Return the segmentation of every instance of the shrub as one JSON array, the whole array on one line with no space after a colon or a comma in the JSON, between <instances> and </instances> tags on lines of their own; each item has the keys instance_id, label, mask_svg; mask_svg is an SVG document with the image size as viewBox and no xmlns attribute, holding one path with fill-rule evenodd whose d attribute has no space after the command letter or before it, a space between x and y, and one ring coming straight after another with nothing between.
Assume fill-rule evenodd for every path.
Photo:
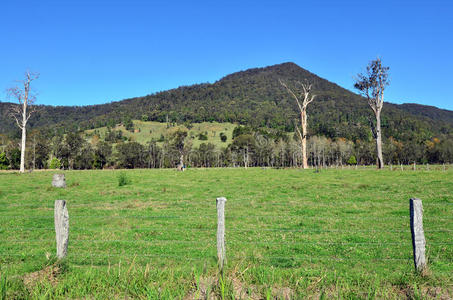
<instances>
[{"instance_id":1,"label":"shrub","mask_svg":"<svg viewBox=\"0 0 453 300\"><path fill-rule=\"evenodd\" d=\"M220 138L222 142L226 142L227 140L227 135L226 137L225 133L221 132L220 134Z\"/></svg>"},{"instance_id":2,"label":"shrub","mask_svg":"<svg viewBox=\"0 0 453 300\"><path fill-rule=\"evenodd\" d=\"M351 155L351 156L347 162L347 164L352 165L356 165L357 163L356 157L353 155Z\"/></svg>"},{"instance_id":3,"label":"shrub","mask_svg":"<svg viewBox=\"0 0 453 300\"><path fill-rule=\"evenodd\" d=\"M0 155L0 170L5 170L7 169L9 165L9 161L7 157L5 152L1 152Z\"/></svg>"},{"instance_id":4,"label":"shrub","mask_svg":"<svg viewBox=\"0 0 453 300\"><path fill-rule=\"evenodd\" d=\"M129 132L134 132L134 125L131 118L130 117L126 117L124 121L123 122L124 125L126 130L131 131Z\"/></svg>"},{"instance_id":5,"label":"shrub","mask_svg":"<svg viewBox=\"0 0 453 300\"><path fill-rule=\"evenodd\" d=\"M121 172L118 177L118 186L122 186L127 185L131 183L129 178L127 176L125 172Z\"/></svg>"},{"instance_id":6,"label":"shrub","mask_svg":"<svg viewBox=\"0 0 453 300\"><path fill-rule=\"evenodd\" d=\"M201 140L208 140L208 138L207 134L203 133L199 133L198 135L198 139Z\"/></svg>"},{"instance_id":7,"label":"shrub","mask_svg":"<svg viewBox=\"0 0 453 300\"><path fill-rule=\"evenodd\" d=\"M61 163L59 159L57 158L53 158L50 163L49 168L52 169L60 169L61 167Z\"/></svg>"}]
</instances>

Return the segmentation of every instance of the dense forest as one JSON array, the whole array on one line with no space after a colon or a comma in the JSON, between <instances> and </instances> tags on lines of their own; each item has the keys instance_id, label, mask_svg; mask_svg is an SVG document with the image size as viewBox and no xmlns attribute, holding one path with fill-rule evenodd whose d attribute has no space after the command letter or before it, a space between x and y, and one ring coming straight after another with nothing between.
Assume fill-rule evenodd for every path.
<instances>
[{"instance_id":1,"label":"dense forest","mask_svg":"<svg viewBox=\"0 0 453 300\"><path fill-rule=\"evenodd\" d=\"M308 107L309 121L309 143L310 161L311 165L351 163L371 164L375 161L373 140L370 128L373 121L371 110L363 98L307 71L290 62L270 67L251 69L229 75L212 84L201 84L183 87L146 96L106 104L80 107L66 107L40 106L29 122L30 127L27 148L28 167L43 168L59 166L78 169L112 167L175 167L181 154L185 154L187 164L194 166L297 166L300 162L297 140L293 138L298 110L295 102L279 83L278 78L291 84L297 81L307 81L313 84L316 100ZM434 163L453 162L453 112L433 107L415 104L400 105L385 103L382 115L385 159L386 163L409 163L415 161L421 163ZM83 134L84 130L107 126L112 129L118 124L131 124L131 119L187 124L215 121L237 123L238 127L232 143L219 148L211 144L203 144L194 149L187 139L177 143L174 136L169 135L158 141L152 140L144 144L113 137L88 143ZM20 133L13 120L7 114L10 103L0 103L0 168L15 168Z\"/></svg>"}]
</instances>

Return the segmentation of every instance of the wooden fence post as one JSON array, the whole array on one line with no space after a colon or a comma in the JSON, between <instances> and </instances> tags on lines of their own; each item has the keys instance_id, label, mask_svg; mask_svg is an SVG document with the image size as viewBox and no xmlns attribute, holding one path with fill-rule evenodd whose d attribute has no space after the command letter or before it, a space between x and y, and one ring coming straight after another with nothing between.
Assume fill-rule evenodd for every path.
<instances>
[{"instance_id":1,"label":"wooden fence post","mask_svg":"<svg viewBox=\"0 0 453 300\"><path fill-rule=\"evenodd\" d=\"M426 267L425 249L426 243L423 227L423 211L422 200L415 198L410 198L410 221L412 240L415 269L420 272L424 270Z\"/></svg>"},{"instance_id":2,"label":"wooden fence post","mask_svg":"<svg viewBox=\"0 0 453 300\"><path fill-rule=\"evenodd\" d=\"M223 274L223 268L226 261L225 237L225 203L227 199L223 197L220 197L216 199L217 212L218 219L217 225L217 251L219 268L222 274Z\"/></svg>"},{"instance_id":3,"label":"wooden fence post","mask_svg":"<svg viewBox=\"0 0 453 300\"><path fill-rule=\"evenodd\" d=\"M55 203L54 214L55 228L56 236L57 254L57 258L60 259L66 257L67 253L69 237L69 217L67 208L65 200L56 200Z\"/></svg>"}]
</instances>

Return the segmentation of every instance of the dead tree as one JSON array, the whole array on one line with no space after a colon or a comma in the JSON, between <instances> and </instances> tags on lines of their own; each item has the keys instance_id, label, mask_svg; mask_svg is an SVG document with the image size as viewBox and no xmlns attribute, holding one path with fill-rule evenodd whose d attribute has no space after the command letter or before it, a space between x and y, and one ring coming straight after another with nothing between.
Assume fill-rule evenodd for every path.
<instances>
[{"instance_id":1,"label":"dead tree","mask_svg":"<svg viewBox=\"0 0 453 300\"><path fill-rule=\"evenodd\" d=\"M10 114L15 120L18 126L22 131L21 148L21 152L20 173L24 173L25 169L25 157L26 135L26 126L28 121L35 109L33 105L37 97L32 93L31 88L31 82L39 78L39 74L28 71L25 74L25 79L16 86L12 87L7 90L9 96L14 98L19 104L12 105L11 108Z\"/></svg>"},{"instance_id":2,"label":"dead tree","mask_svg":"<svg viewBox=\"0 0 453 300\"><path fill-rule=\"evenodd\" d=\"M376 120L376 125L371 127L372 132L376 142L377 160L377 165L379 169L383 169L384 163L382 149L381 122L381 112L384 101L384 90L389 84L388 73L389 67L384 67L381 62L381 58L378 58L370 62L366 69L366 72L358 74L354 87L359 90L362 95L367 98L368 103L374 113Z\"/></svg>"},{"instance_id":3,"label":"dead tree","mask_svg":"<svg viewBox=\"0 0 453 300\"><path fill-rule=\"evenodd\" d=\"M295 127L301 142L302 162L302 166L305 170L308 168L307 145L307 105L315 99L315 95L311 95L312 89L312 84L298 82L297 84L301 87L298 89L291 89L281 80L279 80L280 84L289 92L296 101L299 109L300 115L300 122L302 133L296 123Z\"/></svg>"},{"instance_id":4,"label":"dead tree","mask_svg":"<svg viewBox=\"0 0 453 300\"><path fill-rule=\"evenodd\" d=\"M171 134L170 139L171 146L179 153L179 164L177 164L177 169L180 171L184 171L184 159L185 155L188 151L188 148L185 142L185 140L188 134L187 130L178 129L178 130Z\"/></svg>"}]
</instances>

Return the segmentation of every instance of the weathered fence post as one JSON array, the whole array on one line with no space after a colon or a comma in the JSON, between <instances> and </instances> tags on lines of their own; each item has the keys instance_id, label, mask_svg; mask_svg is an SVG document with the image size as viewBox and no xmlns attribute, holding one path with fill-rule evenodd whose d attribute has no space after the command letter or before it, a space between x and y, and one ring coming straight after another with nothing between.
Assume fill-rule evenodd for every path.
<instances>
[{"instance_id":1,"label":"weathered fence post","mask_svg":"<svg viewBox=\"0 0 453 300\"><path fill-rule=\"evenodd\" d=\"M415 198L410 198L410 221L412 240L414 261L415 267L417 271L423 271L426 267L425 249L426 243L423 227L423 211L422 200Z\"/></svg>"},{"instance_id":2,"label":"weathered fence post","mask_svg":"<svg viewBox=\"0 0 453 300\"><path fill-rule=\"evenodd\" d=\"M217 251L219 268L222 274L223 272L223 268L226 261L225 237L225 203L227 199L223 197L220 197L216 199L217 212L218 219L217 228Z\"/></svg>"},{"instance_id":3,"label":"weathered fence post","mask_svg":"<svg viewBox=\"0 0 453 300\"><path fill-rule=\"evenodd\" d=\"M52 181L52 185L53 187L62 188L66 188L65 174L54 174L53 177Z\"/></svg>"},{"instance_id":4,"label":"weathered fence post","mask_svg":"<svg viewBox=\"0 0 453 300\"><path fill-rule=\"evenodd\" d=\"M401 162L401 171L403 171L403 164Z\"/></svg>"},{"instance_id":5,"label":"weathered fence post","mask_svg":"<svg viewBox=\"0 0 453 300\"><path fill-rule=\"evenodd\" d=\"M416 170L416 163L414 160L413 169L415 172Z\"/></svg>"},{"instance_id":6,"label":"weathered fence post","mask_svg":"<svg viewBox=\"0 0 453 300\"><path fill-rule=\"evenodd\" d=\"M57 254L57 258L62 259L67 255L68 244L69 238L69 217L67 208L65 200L55 200L54 216L56 237Z\"/></svg>"}]
</instances>

